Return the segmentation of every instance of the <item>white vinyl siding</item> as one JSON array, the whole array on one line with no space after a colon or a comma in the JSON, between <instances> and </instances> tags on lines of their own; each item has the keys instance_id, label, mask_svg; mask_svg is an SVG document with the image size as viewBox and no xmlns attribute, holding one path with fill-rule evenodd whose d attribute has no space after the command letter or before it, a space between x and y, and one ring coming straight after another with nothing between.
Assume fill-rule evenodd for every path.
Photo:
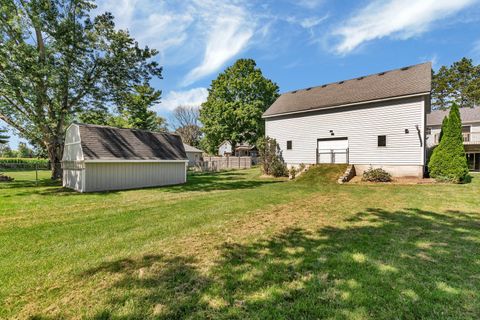
<instances>
[{"instance_id":1,"label":"white vinyl siding","mask_svg":"<svg viewBox=\"0 0 480 320\"><path fill-rule=\"evenodd\" d=\"M63 186L69 188L82 192L84 192L84 180L85 170L83 169L81 170L63 170Z\"/></svg>"},{"instance_id":2,"label":"white vinyl siding","mask_svg":"<svg viewBox=\"0 0 480 320\"><path fill-rule=\"evenodd\" d=\"M425 108L424 96L387 102L340 108L266 119L266 135L276 139L282 150L283 157L287 164L309 164L316 163L316 157L317 139L338 138L348 138L349 148L349 163L356 164L424 165L424 130ZM377 146L379 135L387 135L387 147L381 147ZM291 151L286 149L286 140L292 140L294 147ZM410 130L408 134L404 133L406 129ZM333 129L334 137L329 131ZM416 125L420 131L418 133Z\"/></svg>"},{"instance_id":3,"label":"white vinyl siding","mask_svg":"<svg viewBox=\"0 0 480 320\"><path fill-rule=\"evenodd\" d=\"M62 161L83 161L83 152L82 152L79 128L77 125L71 125L69 129L67 130L66 134L64 150L63 154Z\"/></svg>"},{"instance_id":4,"label":"white vinyl siding","mask_svg":"<svg viewBox=\"0 0 480 320\"><path fill-rule=\"evenodd\" d=\"M472 133L476 133L480 132L480 123L474 123L476 124L471 124L471 131Z\"/></svg>"},{"instance_id":5,"label":"white vinyl siding","mask_svg":"<svg viewBox=\"0 0 480 320\"><path fill-rule=\"evenodd\" d=\"M86 163L85 176L85 192L89 192L109 190L131 189L167 185L186 183L186 162L151 162L153 163L145 162L119 162L117 163Z\"/></svg>"}]
</instances>

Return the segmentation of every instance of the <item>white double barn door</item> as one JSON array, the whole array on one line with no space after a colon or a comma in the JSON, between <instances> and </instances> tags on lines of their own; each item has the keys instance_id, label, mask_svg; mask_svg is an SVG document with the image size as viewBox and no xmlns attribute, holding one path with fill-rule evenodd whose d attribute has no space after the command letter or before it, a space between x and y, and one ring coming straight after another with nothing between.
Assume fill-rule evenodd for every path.
<instances>
[{"instance_id":1,"label":"white double barn door","mask_svg":"<svg viewBox=\"0 0 480 320\"><path fill-rule=\"evenodd\" d=\"M348 163L348 138L333 138L331 139L319 139L317 142L317 153L318 151L317 160L318 163L335 163L339 164Z\"/></svg>"}]
</instances>

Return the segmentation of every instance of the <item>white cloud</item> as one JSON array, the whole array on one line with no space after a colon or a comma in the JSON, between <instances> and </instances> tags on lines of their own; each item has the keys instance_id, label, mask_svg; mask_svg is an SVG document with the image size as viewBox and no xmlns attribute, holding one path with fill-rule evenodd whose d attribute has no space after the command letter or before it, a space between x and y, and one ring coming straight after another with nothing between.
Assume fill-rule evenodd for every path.
<instances>
[{"instance_id":1,"label":"white cloud","mask_svg":"<svg viewBox=\"0 0 480 320\"><path fill-rule=\"evenodd\" d=\"M181 105L184 106L195 106L199 107L203 102L205 102L208 96L208 89L201 87L183 91L170 91L157 107L157 111L161 110L164 111L170 111Z\"/></svg>"},{"instance_id":2,"label":"white cloud","mask_svg":"<svg viewBox=\"0 0 480 320\"><path fill-rule=\"evenodd\" d=\"M183 4L171 5L167 2L160 2L153 0L102 0L98 2L98 7L96 13L110 12L114 15L116 27L120 29L128 30L137 41L143 46L147 45L159 51L162 62L167 55L170 64L180 64L186 62L189 58L185 55L177 54L178 49L183 46L187 41L189 30L195 24L195 13L190 6Z\"/></svg>"},{"instance_id":3,"label":"white cloud","mask_svg":"<svg viewBox=\"0 0 480 320\"><path fill-rule=\"evenodd\" d=\"M435 53L431 55L427 55L420 57L419 62L421 63L429 61L432 63L432 68L436 70L438 68L438 64L439 60L438 55L439 54Z\"/></svg>"},{"instance_id":4,"label":"white cloud","mask_svg":"<svg viewBox=\"0 0 480 320\"><path fill-rule=\"evenodd\" d=\"M350 52L364 43L372 40L390 36L396 37L402 39L407 39L425 32L431 27L432 23L456 13L477 1L475 0L424 0L420 1L416 0L390 0L386 1L374 0L333 31L331 35L341 37L341 41L333 48L339 54L345 54Z\"/></svg>"},{"instance_id":5,"label":"white cloud","mask_svg":"<svg viewBox=\"0 0 480 320\"><path fill-rule=\"evenodd\" d=\"M113 13L117 27L124 29L128 29L138 42L160 51L160 63L168 62L168 66L197 63L184 79L182 85L188 85L218 70L229 60L246 48L256 30L258 17L245 2L234 0L215 1L210 0L166 1L148 0L100 0L98 6L97 13L108 11Z\"/></svg>"},{"instance_id":6,"label":"white cloud","mask_svg":"<svg viewBox=\"0 0 480 320\"><path fill-rule=\"evenodd\" d=\"M207 3L204 14L206 21L210 22L207 29L206 45L204 51L203 58L200 64L189 72L184 79L183 84L185 86L189 85L202 78L220 69L224 64L243 50L248 44L254 33L255 27L255 22L249 18L244 8L231 5L223 5L216 4L211 6Z\"/></svg>"},{"instance_id":7,"label":"white cloud","mask_svg":"<svg viewBox=\"0 0 480 320\"><path fill-rule=\"evenodd\" d=\"M325 2L323 1L325 0L296 0L295 3L300 6L304 7L308 9L313 9L318 7Z\"/></svg>"},{"instance_id":8,"label":"white cloud","mask_svg":"<svg viewBox=\"0 0 480 320\"><path fill-rule=\"evenodd\" d=\"M314 27L318 25L322 22L328 18L328 15L324 15L326 16L318 17L312 17L306 18L301 20L299 24L304 28L309 29Z\"/></svg>"},{"instance_id":9,"label":"white cloud","mask_svg":"<svg viewBox=\"0 0 480 320\"><path fill-rule=\"evenodd\" d=\"M480 40L476 40L478 41L474 42L472 50L472 53L475 59L478 59L480 62Z\"/></svg>"}]
</instances>

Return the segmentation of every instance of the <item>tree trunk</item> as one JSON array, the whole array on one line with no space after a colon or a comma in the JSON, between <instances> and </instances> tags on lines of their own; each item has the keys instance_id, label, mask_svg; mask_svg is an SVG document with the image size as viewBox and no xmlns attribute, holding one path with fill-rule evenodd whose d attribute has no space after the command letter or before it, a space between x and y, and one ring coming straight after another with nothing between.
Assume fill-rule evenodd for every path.
<instances>
[{"instance_id":1,"label":"tree trunk","mask_svg":"<svg viewBox=\"0 0 480 320\"><path fill-rule=\"evenodd\" d=\"M57 141L51 141L47 146L48 155L51 165L51 179L54 180L61 179L62 177L63 172L61 166L61 162L63 154L63 144Z\"/></svg>"}]
</instances>

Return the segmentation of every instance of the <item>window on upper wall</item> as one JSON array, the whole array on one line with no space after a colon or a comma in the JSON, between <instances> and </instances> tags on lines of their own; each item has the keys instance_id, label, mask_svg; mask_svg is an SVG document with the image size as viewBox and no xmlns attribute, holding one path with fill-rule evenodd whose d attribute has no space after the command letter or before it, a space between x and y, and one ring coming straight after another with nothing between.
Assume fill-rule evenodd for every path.
<instances>
[{"instance_id":1,"label":"window on upper wall","mask_svg":"<svg viewBox=\"0 0 480 320\"><path fill-rule=\"evenodd\" d=\"M470 133L471 131L471 126L462 126L462 133Z\"/></svg>"},{"instance_id":2,"label":"window on upper wall","mask_svg":"<svg viewBox=\"0 0 480 320\"><path fill-rule=\"evenodd\" d=\"M292 141L290 140L288 141L287 142L287 150L291 150L292 148Z\"/></svg>"},{"instance_id":3,"label":"window on upper wall","mask_svg":"<svg viewBox=\"0 0 480 320\"><path fill-rule=\"evenodd\" d=\"M433 130L429 127L426 128L426 133L427 135L431 135L432 131Z\"/></svg>"},{"instance_id":4,"label":"window on upper wall","mask_svg":"<svg viewBox=\"0 0 480 320\"><path fill-rule=\"evenodd\" d=\"M378 137L378 141L377 143L378 147L386 147L386 135L379 135Z\"/></svg>"}]
</instances>

